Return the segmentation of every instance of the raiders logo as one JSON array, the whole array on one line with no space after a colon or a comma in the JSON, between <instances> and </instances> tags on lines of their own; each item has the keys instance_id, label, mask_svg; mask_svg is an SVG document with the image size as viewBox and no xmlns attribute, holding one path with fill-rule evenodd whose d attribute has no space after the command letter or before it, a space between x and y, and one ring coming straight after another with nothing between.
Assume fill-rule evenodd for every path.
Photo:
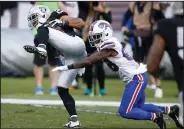
<instances>
[{"instance_id":1,"label":"raiders logo","mask_svg":"<svg viewBox=\"0 0 184 129\"><path fill-rule=\"evenodd\" d=\"M39 8L43 14L44 13L46 12L46 8L44 7L39 7Z\"/></svg>"}]
</instances>

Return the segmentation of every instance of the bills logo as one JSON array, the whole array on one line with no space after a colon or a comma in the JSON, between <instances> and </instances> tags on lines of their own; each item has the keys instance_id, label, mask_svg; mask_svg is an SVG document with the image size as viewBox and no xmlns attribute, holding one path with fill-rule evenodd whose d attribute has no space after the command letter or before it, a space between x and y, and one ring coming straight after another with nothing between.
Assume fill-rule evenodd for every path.
<instances>
[{"instance_id":1,"label":"bills logo","mask_svg":"<svg viewBox=\"0 0 184 129\"><path fill-rule=\"evenodd\" d=\"M112 30L112 28L109 24L102 22L97 26L100 28L104 29L105 27L105 31L108 27Z\"/></svg>"}]
</instances>

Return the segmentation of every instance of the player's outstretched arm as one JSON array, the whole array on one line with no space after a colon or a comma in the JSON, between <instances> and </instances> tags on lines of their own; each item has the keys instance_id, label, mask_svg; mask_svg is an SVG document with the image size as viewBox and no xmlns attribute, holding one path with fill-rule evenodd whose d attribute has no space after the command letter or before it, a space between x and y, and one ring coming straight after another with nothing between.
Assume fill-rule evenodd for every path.
<instances>
[{"instance_id":1,"label":"player's outstretched arm","mask_svg":"<svg viewBox=\"0 0 184 129\"><path fill-rule=\"evenodd\" d=\"M80 62L72 64L71 67L73 67L73 69L79 68L83 68L87 66L91 65L99 61L101 61L107 58L108 56L109 58L112 54L112 50L101 50L101 51L94 53L88 57L84 60Z\"/></svg>"},{"instance_id":2,"label":"player's outstretched arm","mask_svg":"<svg viewBox=\"0 0 184 129\"><path fill-rule=\"evenodd\" d=\"M63 16L59 19L68 21L68 25L73 28L80 29L84 27L85 26L85 22L80 18L75 18L68 16Z\"/></svg>"},{"instance_id":3,"label":"player's outstretched arm","mask_svg":"<svg viewBox=\"0 0 184 129\"><path fill-rule=\"evenodd\" d=\"M52 70L52 71L56 71L59 70L63 71L71 69L83 68L87 66L91 65L99 61L106 59L107 57L116 56L117 54L118 53L114 50L110 49L106 49L102 50L98 52L94 53L85 59L83 61L79 62L69 65L57 67Z\"/></svg>"},{"instance_id":4,"label":"player's outstretched arm","mask_svg":"<svg viewBox=\"0 0 184 129\"><path fill-rule=\"evenodd\" d=\"M147 64L148 72L151 73L156 72L154 71L158 70L160 62L164 53L165 47L165 42L163 38L159 35L155 35L153 41L153 43L149 52L147 60Z\"/></svg>"}]
</instances>

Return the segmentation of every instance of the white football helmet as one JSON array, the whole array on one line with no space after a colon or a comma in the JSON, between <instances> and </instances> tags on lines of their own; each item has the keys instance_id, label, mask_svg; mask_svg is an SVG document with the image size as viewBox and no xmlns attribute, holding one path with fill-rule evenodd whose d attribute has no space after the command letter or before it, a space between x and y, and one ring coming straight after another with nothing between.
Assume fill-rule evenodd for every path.
<instances>
[{"instance_id":1,"label":"white football helmet","mask_svg":"<svg viewBox=\"0 0 184 129\"><path fill-rule=\"evenodd\" d=\"M106 40L107 40L112 37L113 31L111 26L110 23L104 20L98 20L96 21L91 24L88 36L89 42L92 47L96 47L99 48L102 43Z\"/></svg>"},{"instance_id":2,"label":"white football helmet","mask_svg":"<svg viewBox=\"0 0 184 129\"><path fill-rule=\"evenodd\" d=\"M27 20L28 20L28 24L31 29L36 28L37 28L47 21L47 20L49 17L51 13L48 7L46 6L41 5L38 5L34 6L30 9Z\"/></svg>"}]
</instances>

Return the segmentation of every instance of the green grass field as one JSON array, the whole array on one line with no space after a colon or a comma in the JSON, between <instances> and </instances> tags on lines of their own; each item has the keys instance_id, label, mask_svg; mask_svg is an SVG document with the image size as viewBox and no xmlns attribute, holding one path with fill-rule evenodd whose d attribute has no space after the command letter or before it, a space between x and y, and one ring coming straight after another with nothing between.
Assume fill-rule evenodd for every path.
<instances>
[{"instance_id":1,"label":"green grass field","mask_svg":"<svg viewBox=\"0 0 184 129\"><path fill-rule=\"evenodd\" d=\"M37 107L29 105L21 105L5 104L1 104L1 128L61 128L67 121L68 115L64 109L60 109L64 106L58 106L54 108L42 107ZM77 109L79 109L78 115L83 127L86 128L158 128L156 124L150 121L143 121L127 120L116 115L112 114L108 114L89 112L85 112L85 110L101 111L104 112L104 111L116 113L117 111L117 107L107 107L77 106ZM13 78L1 78L1 98L13 98L32 99L55 100L59 100L59 96L49 96L49 85L50 85L49 81L46 77L43 82L45 94L42 96L35 96L34 93L35 87L35 83L34 78L15 79ZM124 83L116 79L107 79L106 82L107 96L102 97L98 95L96 97L92 97L84 96L82 91L85 89L79 90L72 90L71 93L75 100L88 100L111 101L120 101L124 88ZM162 81L162 86L164 93L164 97L161 99L153 99L154 90L146 89L146 93L147 97L146 102L164 102L177 103L178 99L175 97L177 93L177 87L175 81ZM175 128L174 123L170 120L166 120L168 128ZM169 118L166 115L165 118Z\"/></svg>"}]
</instances>

